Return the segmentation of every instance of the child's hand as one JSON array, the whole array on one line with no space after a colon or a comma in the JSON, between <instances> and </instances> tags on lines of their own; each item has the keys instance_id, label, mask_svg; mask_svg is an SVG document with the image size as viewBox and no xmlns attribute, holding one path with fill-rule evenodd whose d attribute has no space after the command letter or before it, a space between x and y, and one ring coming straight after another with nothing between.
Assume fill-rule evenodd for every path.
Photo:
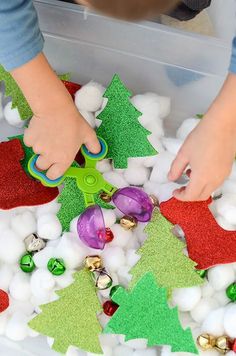
<instances>
[{"instance_id":1,"label":"child's hand","mask_svg":"<svg viewBox=\"0 0 236 356\"><path fill-rule=\"evenodd\" d=\"M37 168L44 170L48 170L47 173L48 178L55 179L64 174L65 171L69 168L82 144L86 145L89 151L97 154L100 150L100 146L95 133L83 118L79 114L72 106L72 114L70 106L62 113L56 112L52 117L38 117L34 116L30 121L29 128L25 130L24 141L26 145L32 147L34 152L40 155L37 161Z\"/></svg>"},{"instance_id":2,"label":"child's hand","mask_svg":"<svg viewBox=\"0 0 236 356\"><path fill-rule=\"evenodd\" d=\"M188 186L174 192L174 196L178 199L184 201L195 201L208 199L213 192L221 185L231 172L233 162L235 158L236 148L236 75L230 73L220 93L201 122L192 132L187 138L172 165L168 178L174 181L178 179L189 165L191 169L190 180Z\"/></svg>"}]
</instances>

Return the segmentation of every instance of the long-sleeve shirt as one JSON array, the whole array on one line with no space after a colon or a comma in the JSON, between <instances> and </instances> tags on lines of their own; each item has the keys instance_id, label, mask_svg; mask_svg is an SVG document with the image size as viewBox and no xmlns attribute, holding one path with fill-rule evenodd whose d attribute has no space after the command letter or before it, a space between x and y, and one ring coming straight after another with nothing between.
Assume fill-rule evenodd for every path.
<instances>
[{"instance_id":1,"label":"long-sleeve shirt","mask_svg":"<svg viewBox=\"0 0 236 356\"><path fill-rule=\"evenodd\" d=\"M37 14L32 0L0 0L0 63L4 66L6 70L10 71L21 66L37 56L43 50L43 37L39 27ZM233 42L231 62L229 70L234 73L236 73L236 36Z\"/></svg>"}]
</instances>

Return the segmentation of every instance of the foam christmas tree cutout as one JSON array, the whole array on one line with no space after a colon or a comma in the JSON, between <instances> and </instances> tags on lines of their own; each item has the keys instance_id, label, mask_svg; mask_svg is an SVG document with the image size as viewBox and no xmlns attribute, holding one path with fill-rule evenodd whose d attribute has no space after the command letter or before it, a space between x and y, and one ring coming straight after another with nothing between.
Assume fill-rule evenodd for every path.
<instances>
[{"instance_id":1,"label":"foam christmas tree cutout","mask_svg":"<svg viewBox=\"0 0 236 356\"><path fill-rule=\"evenodd\" d=\"M129 293L121 287L113 294L112 299L119 307L106 326L103 333L110 334L118 334L125 335L125 341L136 339L147 339L147 343L149 347L160 345L167 345L171 346L172 352L183 352L198 353L190 329L183 330L179 320L177 308L169 308L167 301L167 290L159 287L153 274L149 272L144 275L133 288Z\"/></svg>"},{"instance_id":2,"label":"foam christmas tree cutout","mask_svg":"<svg viewBox=\"0 0 236 356\"><path fill-rule=\"evenodd\" d=\"M206 201L198 202L181 202L174 198L160 204L160 208L162 213L171 223L180 225L185 234L189 256L193 260L197 262L197 268L204 270L219 264L224 264L236 262L236 231L227 231L220 227L217 223L209 208L209 204L213 201L210 199Z\"/></svg>"},{"instance_id":3,"label":"foam christmas tree cutout","mask_svg":"<svg viewBox=\"0 0 236 356\"><path fill-rule=\"evenodd\" d=\"M173 225L162 216L156 208L153 213L153 217L144 230L148 237L147 239L137 253L141 257L135 266L131 269L130 273L132 276L130 287L134 286L141 277L147 272L152 272L156 279L156 281L161 287L165 287L168 292L168 296L171 296L172 289L190 287L203 284L203 279L197 274L195 269L196 263L194 262L184 255L183 251L185 244L172 234Z\"/></svg>"},{"instance_id":4,"label":"foam christmas tree cutout","mask_svg":"<svg viewBox=\"0 0 236 356\"><path fill-rule=\"evenodd\" d=\"M7 72L0 64L0 82L3 81L5 85L5 95L6 97L10 96L12 99L12 109L17 108L19 112L20 117L22 120L26 120L31 118L33 114L31 109L24 95L18 85L13 78L9 72ZM69 80L70 75L69 74L65 74L58 77L62 80Z\"/></svg>"},{"instance_id":5,"label":"foam christmas tree cutout","mask_svg":"<svg viewBox=\"0 0 236 356\"><path fill-rule=\"evenodd\" d=\"M65 354L69 346L73 346L85 351L98 354L102 354L102 350L99 341L99 335L102 330L97 318L97 314L102 311L91 275L89 271L84 269L74 274L74 282L68 287L56 292L59 297L59 299L50 303L39 306L42 312L29 322L29 326L34 330L44 335L54 338L54 342L52 348L56 351Z\"/></svg>"},{"instance_id":6,"label":"foam christmas tree cutout","mask_svg":"<svg viewBox=\"0 0 236 356\"><path fill-rule=\"evenodd\" d=\"M58 194L58 189L53 187L53 189L45 187L40 183L29 177L24 171L20 163L24 158L24 152L20 140L15 139L11 141L0 143L0 209L6 210L22 206L34 206L48 203L56 198Z\"/></svg>"},{"instance_id":7,"label":"foam christmas tree cutout","mask_svg":"<svg viewBox=\"0 0 236 356\"><path fill-rule=\"evenodd\" d=\"M76 217L82 213L86 208L85 202L84 200L84 196L81 190L77 187L76 179L67 177L64 182L64 187L57 201L62 205L57 215L59 219L62 226L63 231L69 231L71 221ZM113 206L106 203L100 198L99 194L95 194L95 203L101 207L107 209L113 209ZM76 162L71 166L76 167L80 167Z\"/></svg>"},{"instance_id":8,"label":"foam christmas tree cutout","mask_svg":"<svg viewBox=\"0 0 236 356\"><path fill-rule=\"evenodd\" d=\"M97 135L103 138L107 143L109 148L108 151L107 158L112 159L114 167L118 169L128 168L128 158L133 157L143 157L156 155L157 153L148 140L148 137L151 133L142 126L138 120L138 119L142 114L134 107L130 101L130 98L132 94L125 86L120 79L118 75L115 75L112 81L103 96L109 100L104 110L96 117L102 121L100 126L97 130Z\"/></svg>"}]
</instances>

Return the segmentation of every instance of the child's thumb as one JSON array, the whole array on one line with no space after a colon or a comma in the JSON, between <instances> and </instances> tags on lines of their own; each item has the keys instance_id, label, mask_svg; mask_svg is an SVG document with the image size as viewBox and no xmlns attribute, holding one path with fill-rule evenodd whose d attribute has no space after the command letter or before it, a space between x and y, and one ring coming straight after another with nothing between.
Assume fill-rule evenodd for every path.
<instances>
[{"instance_id":1,"label":"child's thumb","mask_svg":"<svg viewBox=\"0 0 236 356\"><path fill-rule=\"evenodd\" d=\"M101 150L101 146L97 137L95 133L94 135L91 136L87 142L85 142L85 145L89 151L90 152L94 154L98 154Z\"/></svg>"}]
</instances>

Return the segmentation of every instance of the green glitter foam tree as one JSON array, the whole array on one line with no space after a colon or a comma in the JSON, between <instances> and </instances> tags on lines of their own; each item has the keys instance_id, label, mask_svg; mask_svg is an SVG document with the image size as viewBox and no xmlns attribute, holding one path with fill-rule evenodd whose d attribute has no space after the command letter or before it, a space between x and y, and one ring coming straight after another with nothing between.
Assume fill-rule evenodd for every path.
<instances>
[{"instance_id":1,"label":"green glitter foam tree","mask_svg":"<svg viewBox=\"0 0 236 356\"><path fill-rule=\"evenodd\" d=\"M135 157L143 157L156 155L157 153L148 140L147 136L152 134L142 126L138 120L138 119L142 114L134 107L130 101L131 93L125 86L120 79L118 75L115 75L112 81L103 96L109 100L104 110L96 117L103 122L97 130L97 134L107 142L109 148L108 151L107 158L112 159L115 168L120 169L127 168L128 164L128 158Z\"/></svg>"},{"instance_id":2,"label":"green glitter foam tree","mask_svg":"<svg viewBox=\"0 0 236 356\"><path fill-rule=\"evenodd\" d=\"M198 353L190 329L183 330L179 320L177 308L169 308L167 301L167 290L159 287L153 274L149 272L144 275L138 282L131 291L128 292L121 287L113 294L112 299L119 307L106 326L103 333L108 334L119 334L124 335L126 341L137 339L147 339L147 343L150 347L158 345L167 345L171 346L173 352L183 352Z\"/></svg>"},{"instance_id":3,"label":"green glitter foam tree","mask_svg":"<svg viewBox=\"0 0 236 356\"><path fill-rule=\"evenodd\" d=\"M148 237L147 239L137 253L141 257L137 264L132 268L130 272L132 276L130 287L134 286L141 277L147 272L152 272L159 286L167 288L168 294L170 297L173 289L190 287L200 285L204 282L195 269L196 263L187 257L184 253L185 244L178 239L172 232L173 225L162 216L156 208L155 208L152 219L145 228Z\"/></svg>"},{"instance_id":4,"label":"green glitter foam tree","mask_svg":"<svg viewBox=\"0 0 236 356\"><path fill-rule=\"evenodd\" d=\"M68 287L57 292L59 299L50 303L46 304L40 306L42 312L29 322L29 326L34 330L42 334L53 338L54 342L52 348L56 351L65 354L69 346L74 346L85 351L98 354L102 354L102 351L99 340L99 334L103 331L97 319L97 313L101 312L102 309L97 296L95 287L91 275L91 273L84 269L74 274L74 282Z\"/></svg>"}]
</instances>

